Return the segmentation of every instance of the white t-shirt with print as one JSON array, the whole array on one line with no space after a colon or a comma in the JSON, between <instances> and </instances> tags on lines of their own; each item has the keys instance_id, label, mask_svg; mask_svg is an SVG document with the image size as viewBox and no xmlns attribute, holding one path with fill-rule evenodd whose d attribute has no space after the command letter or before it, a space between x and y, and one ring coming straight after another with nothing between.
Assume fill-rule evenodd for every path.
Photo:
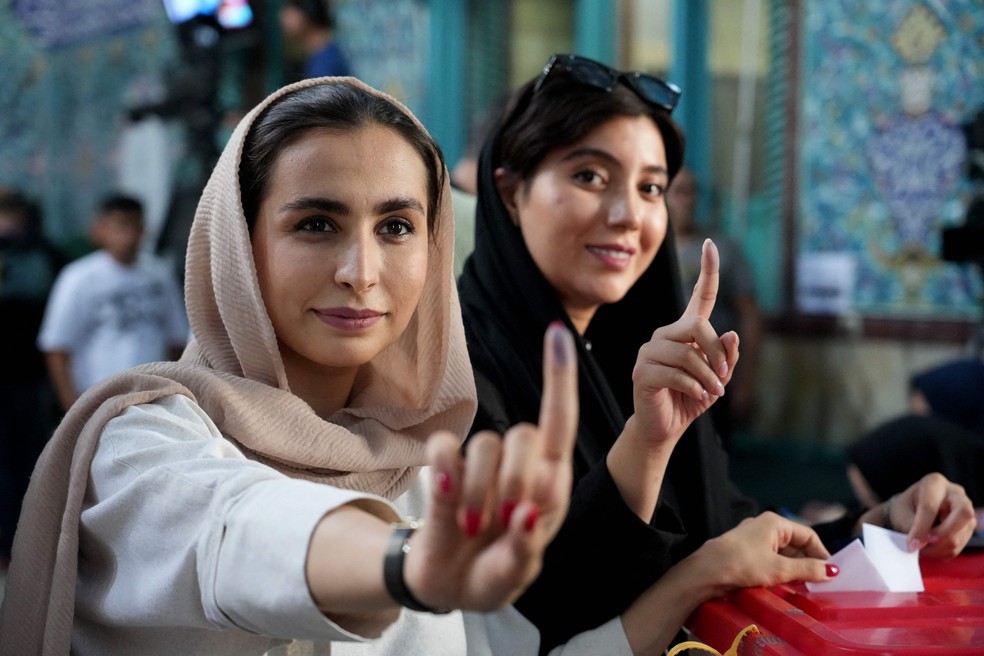
<instances>
[{"instance_id":1,"label":"white t-shirt with print","mask_svg":"<svg viewBox=\"0 0 984 656\"><path fill-rule=\"evenodd\" d=\"M71 353L71 374L76 391L80 393L103 378L134 366L167 359L168 349L182 347L187 341L189 330L183 300L176 278L161 260L150 254L142 254L133 266L123 266L104 251L95 251L69 264L62 270L50 294L38 339L38 346L43 352L61 351Z\"/></svg>"}]
</instances>

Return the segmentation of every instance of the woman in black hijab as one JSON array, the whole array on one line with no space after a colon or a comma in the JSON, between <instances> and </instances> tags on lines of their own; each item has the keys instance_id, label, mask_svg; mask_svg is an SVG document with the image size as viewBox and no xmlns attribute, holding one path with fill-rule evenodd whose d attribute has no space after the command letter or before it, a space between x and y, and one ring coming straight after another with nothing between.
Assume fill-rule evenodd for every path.
<instances>
[{"instance_id":1,"label":"woman in black hijab","mask_svg":"<svg viewBox=\"0 0 984 656\"><path fill-rule=\"evenodd\" d=\"M662 194L683 162L684 138L670 116L680 90L651 76L620 72L580 56L554 55L540 76L517 91L480 155L475 247L458 282L468 344L480 404L472 432L487 429L499 431L518 421L536 421L541 389L542 346L538 337L551 322L561 321L577 335L581 415L574 463L576 483L566 524L546 553L543 571L516 606L542 630L541 653L579 630L597 625L618 614L676 563L755 512L754 504L740 494L729 480L727 457L702 413L722 393L737 360L738 340L734 333L717 336L707 320L716 290L716 247L705 245L703 280L684 316L671 233ZM918 494L915 489L895 511L894 525L913 527L913 512L902 513ZM963 523L945 541L954 554L966 541ZM860 512L829 528L831 534L849 535ZM964 507L956 492L947 488L953 506ZM671 451L674 465L665 468Z\"/></svg>"}]
</instances>

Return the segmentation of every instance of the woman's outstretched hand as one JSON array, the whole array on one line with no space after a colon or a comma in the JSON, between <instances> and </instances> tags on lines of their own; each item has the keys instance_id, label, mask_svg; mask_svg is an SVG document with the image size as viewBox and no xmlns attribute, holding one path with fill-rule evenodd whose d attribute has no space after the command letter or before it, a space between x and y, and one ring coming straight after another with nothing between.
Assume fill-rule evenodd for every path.
<instances>
[{"instance_id":1,"label":"woman's outstretched hand","mask_svg":"<svg viewBox=\"0 0 984 656\"><path fill-rule=\"evenodd\" d=\"M515 600L539 573L545 548L559 530L567 511L572 483L572 456L578 420L577 365L572 335L562 325L553 324L544 337L544 391L538 425L518 424L501 437L492 433L478 433L468 441L465 458L461 458L459 439L445 432L434 435L427 446L433 475L431 504L423 526L411 537L411 551L405 562L405 581L415 597L431 607L486 611L500 608Z\"/></svg>"},{"instance_id":2,"label":"woman's outstretched hand","mask_svg":"<svg viewBox=\"0 0 984 656\"><path fill-rule=\"evenodd\" d=\"M767 511L756 517L746 519L736 527L718 537L705 542L698 550L673 567L641 595L622 615L622 622L634 654L661 655L688 617L701 603L740 588L775 585L795 581L823 581L837 575L837 569L825 562L830 556L815 532L811 528Z\"/></svg>"},{"instance_id":3,"label":"woman's outstretched hand","mask_svg":"<svg viewBox=\"0 0 984 656\"><path fill-rule=\"evenodd\" d=\"M975 530L976 522L974 508L963 487L950 481L940 473L930 473L911 485L904 491L865 513L859 521L877 524L889 524L889 528L907 533L910 549L921 550L922 555L933 558L948 558L958 555L966 545Z\"/></svg>"},{"instance_id":4,"label":"woman's outstretched hand","mask_svg":"<svg viewBox=\"0 0 984 656\"><path fill-rule=\"evenodd\" d=\"M739 357L738 336L732 331L719 336L710 323L710 316L715 304L719 285L719 253L712 240L708 239L703 244L700 274L687 307L680 319L672 324L657 329L650 340L640 350L633 373L635 414L632 421L640 423L641 433L658 442L669 440L673 446L693 420L710 407L724 393Z\"/></svg>"}]
</instances>

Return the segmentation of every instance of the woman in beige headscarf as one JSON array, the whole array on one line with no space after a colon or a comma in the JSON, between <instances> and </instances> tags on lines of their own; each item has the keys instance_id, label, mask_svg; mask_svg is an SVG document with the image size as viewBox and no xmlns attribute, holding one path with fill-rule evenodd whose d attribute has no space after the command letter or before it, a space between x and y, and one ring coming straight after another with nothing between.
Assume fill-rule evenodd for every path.
<instances>
[{"instance_id":1,"label":"woman in beige headscarf","mask_svg":"<svg viewBox=\"0 0 984 656\"><path fill-rule=\"evenodd\" d=\"M508 605L536 575L544 548L563 520L571 485L570 459L577 408L572 338L562 327L548 329L545 368L549 389L539 427L527 425L473 443L462 459L459 442L472 421L476 398L452 276L453 231L446 170L440 150L402 105L348 77L301 81L272 95L245 117L232 136L202 196L188 242L185 299L194 337L180 361L136 368L95 386L72 407L39 461L19 524L0 623L1 654L255 654L274 653L399 654L534 653L537 632ZM581 641L584 654L597 639L616 651L625 640L616 620ZM413 515L425 518L416 531L397 523Z\"/></svg>"}]
</instances>

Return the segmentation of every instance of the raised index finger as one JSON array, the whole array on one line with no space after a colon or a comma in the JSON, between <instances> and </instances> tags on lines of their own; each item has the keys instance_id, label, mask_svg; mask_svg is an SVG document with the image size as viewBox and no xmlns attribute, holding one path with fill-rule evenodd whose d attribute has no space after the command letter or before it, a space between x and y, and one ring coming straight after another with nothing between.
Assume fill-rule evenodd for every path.
<instances>
[{"instance_id":1,"label":"raised index finger","mask_svg":"<svg viewBox=\"0 0 984 656\"><path fill-rule=\"evenodd\" d=\"M701 258L701 270L693 291L692 296L685 311L683 316L700 316L708 320L714 307L719 287L719 274L720 264L719 255L716 245L709 237L703 242Z\"/></svg>"},{"instance_id":2,"label":"raised index finger","mask_svg":"<svg viewBox=\"0 0 984 656\"><path fill-rule=\"evenodd\" d=\"M558 321L549 326L544 338L544 387L539 416L539 428L544 440L544 453L547 458L557 460L571 460L576 433L579 408L577 385L577 364L573 338L565 326Z\"/></svg>"}]
</instances>

